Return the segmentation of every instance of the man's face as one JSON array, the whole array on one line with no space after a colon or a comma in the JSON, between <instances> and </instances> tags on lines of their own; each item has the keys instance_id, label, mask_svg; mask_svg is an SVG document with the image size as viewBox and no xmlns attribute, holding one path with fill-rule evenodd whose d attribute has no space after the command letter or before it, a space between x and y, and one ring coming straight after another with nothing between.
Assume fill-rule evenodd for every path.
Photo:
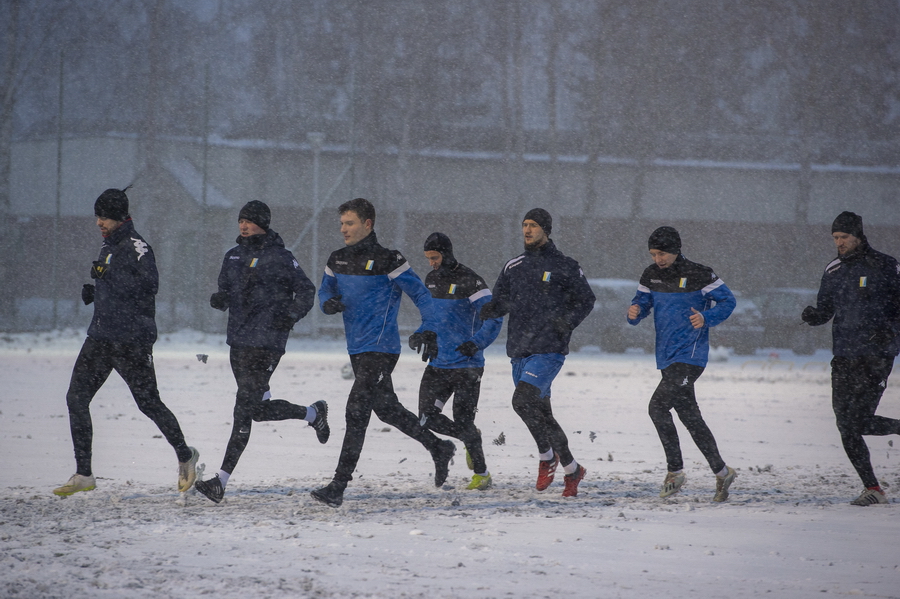
<instances>
[{"instance_id":1,"label":"man's face","mask_svg":"<svg viewBox=\"0 0 900 599\"><path fill-rule=\"evenodd\" d=\"M651 249L649 252L654 262L659 268L664 269L669 268L674 263L678 256L678 254L669 253L656 249Z\"/></svg>"},{"instance_id":2,"label":"man's face","mask_svg":"<svg viewBox=\"0 0 900 599\"><path fill-rule=\"evenodd\" d=\"M537 222L529 219L523 221L522 228L525 247L529 249L533 249L538 248L547 243L548 238L543 229Z\"/></svg>"},{"instance_id":3,"label":"man's face","mask_svg":"<svg viewBox=\"0 0 900 599\"><path fill-rule=\"evenodd\" d=\"M431 251L425 251L424 254L429 263L433 270L438 270L441 266L443 257L441 253L437 251L429 250Z\"/></svg>"},{"instance_id":4,"label":"man's face","mask_svg":"<svg viewBox=\"0 0 900 599\"><path fill-rule=\"evenodd\" d=\"M97 225L100 229L101 233L104 237L108 236L118 228L123 222L112 219L97 217Z\"/></svg>"},{"instance_id":5,"label":"man's face","mask_svg":"<svg viewBox=\"0 0 900 599\"><path fill-rule=\"evenodd\" d=\"M341 233L347 246L355 245L366 237L371 233L373 226L372 219L367 219L364 223L354 211L348 211L340 215Z\"/></svg>"},{"instance_id":6,"label":"man's face","mask_svg":"<svg viewBox=\"0 0 900 599\"><path fill-rule=\"evenodd\" d=\"M845 255L855 250L860 245L860 239L851 234L837 231L832 234L834 242L840 256Z\"/></svg>"},{"instance_id":7,"label":"man's face","mask_svg":"<svg viewBox=\"0 0 900 599\"><path fill-rule=\"evenodd\" d=\"M265 230L254 223L246 219L239 219L238 223L241 237L247 237L260 234L264 234Z\"/></svg>"}]
</instances>

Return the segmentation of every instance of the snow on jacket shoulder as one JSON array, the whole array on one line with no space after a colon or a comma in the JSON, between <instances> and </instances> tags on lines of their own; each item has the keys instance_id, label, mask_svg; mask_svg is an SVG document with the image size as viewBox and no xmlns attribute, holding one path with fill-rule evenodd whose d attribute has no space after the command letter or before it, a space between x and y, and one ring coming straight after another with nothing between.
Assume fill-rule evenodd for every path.
<instances>
[{"instance_id":1,"label":"snow on jacket shoulder","mask_svg":"<svg viewBox=\"0 0 900 599\"><path fill-rule=\"evenodd\" d=\"M858 357L870 355L897 356L900 350L900 265L896 259L873 249L865 241L858 250L844 257L839 257L828 264L822 277L817 300L818 324L823 324L834 316L832 330L834 355L842 357Z\"/></svg>"},{"instance_id":2,"label":"snow on jacket shoulder","mask_svg":"<svg viewBox=\"0 0 900 599\"><path fill-rule=\"evenodd\" d=\"M709 328L718 325L730 316L737 304L734 295L709 267L688 260L681 254L669 268L663 269L654 264L647 267L641 277L637 292L631 303L640 307L640 314L630 324L636 325L653 311L656 331L656 359L658 368L663 369L674 363L682 363L705 367L708 361L709 345ZM689 319L693 309L702 312L705 320L704 326L695 330Z\"/></svg>"},{"instance_id":3,"label":"snow on jacket shoulder","mask_svg":"<svg viewBox=\"0 0 900 599\"><path fill-rule=\"evenodd\" d=\"M406 293L418 308L422 317L423 330L437 331L430 293L399 251L385 248L378 243L376 236L374 231L357 244L334 251L328 259L319 290L320 309L328 299L340 295L345 308L342 314L348 351L352 355L367 352L400 354L401 346L397 318L402 294Z\"/></svg>"},{"instance_id":4,"label":"snow on jacket shoulder","mask_svg":"<svg viewBox=\"0 0 900 599\"><path fill-rule=\"evenodd\" d=\"M483 278L466 266L458 263L451 268L443 266L428 273L425 280L426 287L430 291L438 324L437 328L439 352L437 358L430 363L437 368L475 368L484 366L484 358L482 350L490 345L497 337L502 326L502 318L495 318L482 321L479 316L481 307L493 298L491 292ZM467 341L473 341L480 349L474 356L468 357L459 353L455 348Z\"/></svg>"},{"instance_id":5,"label":"snow on jacket shoulder","mask_svg":"<svg viewBox=\"0 0 900 599\"><path fill-rule=\"evenodd\" d=\"M94 281L95 287L94 312L86 335L97 340L126 343L153 344L158 336L155 320L155 297L158 291L158 272L152 247L134 230L133 221L127 220L103 241L98 260L106 265L105 275Z\"/></svg>"},{"instance_id":6,"label":"snow on jacket shoulder","mask_svg":"<svg viewBox=\"0 0 900 599\"><path fill-rule=\"evenodd\" d=\"M507 345L507 354L511 358L550 353L568 354L571 333L593 309L595 297L577 261L564 255L551 240L537 250L528 250L505 265L494 287L492 303L497 306L496 314L509 314Z\"/></svg>"},{"instance_id":7,"label":"snow on jacket shoulder","mask_svg":"<svg viewBox=\"0 0 900 599\"><path fill-rule=\"evenodd\" d=\"M263 234L247 237L238 237L236 246L226 252L218 279L218 290L228 293L228 311L227 342L232 348L260 348L283 353L291 329L276 324L287 316L295 322L305 316L314 304L315 288L281 238L275 231L270 230Z\"/></svg>"}]
</instances>

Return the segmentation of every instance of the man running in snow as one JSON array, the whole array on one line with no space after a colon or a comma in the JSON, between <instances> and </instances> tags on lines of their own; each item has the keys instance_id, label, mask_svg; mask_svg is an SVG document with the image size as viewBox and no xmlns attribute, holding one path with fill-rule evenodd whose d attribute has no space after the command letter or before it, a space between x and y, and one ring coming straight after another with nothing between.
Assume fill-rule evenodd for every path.
<instances>
[{"instance_id":1,"label":"man running in snow","mask_svg":"<svg viewBox=\"0 0 900 599\"><path fill-rule=\"evenodd\" d=\"M557 466L561 461L565 473L563 497L576 497L579 484L587 470L577 462L569 449L567 437L553 414L550 401L552 382L563 366L572 332L593 309L595 297L578 263L561 252L550 238L552 227L552 216L543 208L534 208L525 215L522 223L525 251L505 265L494 286L492 300L482 307L481 318L487 320L509 315L507 346L507 354L511 359L514 390L512 401L514 409L527 426L538 448L539 462L536 489L546 490L553 481Z\"/></svg>"},{"instance_id":2,"label":"man running in snow","mask_svg":"<svg viewBox=\"0 0 900 599\"><path fill-rule=\"evenodd\" d=\"M423 324L414 349L421 350L423 361L432 360L438 356L437 326L430 293L399 251L385 248L379 244L374 230L375 208L367 199L357 198L341 205L338 210L345 247L332 253L327 262L319 291L319 304L324 313L330 315L342 313L348 351L355 378L346 406L346 429L339 460L333 480L325 487L311 491L313 498L334 508L342 504L344 491L357 465L372 412L380 419L421 443L430 452L435 464L435 486L442 487L448 475L450 462L455 452L455 446L450 440L441 440L419 423L419 419L400 403L393 389L391 375L398 360L401 348L397 319L402 293L407 294L419 309Z\"/></svg>"},{"instance_id":3,"label":"man running in snow","mask_svg":"<svg viewBox=\"0 0 900 599\"><path fill-rule=\"evenodd\" d=\"M280 235L270 228L271 212L264 202L253 200L244 205L238 215L239 235L235 247L226 252L218 279L218 289L209 300L212 308L229 312L226 341L230 348L230 364L238 387L234 406L232 430L220 470L213 478L195 483L195 489L217 504L222 501L226 485L249 441L252 422L277 421L291 419L307 421L314 429L320 443L326 443L330 433L327 421L327 403L320 400L307 407L297 405L281 399L271 399L269 382L285 350L289 333L295 323L306 315L314 304L315 288L290 251L286 249Z\"/></svg>"},{"instance_id":4,"label":"man running in snow","mask_svg":"<svg viewBox=\"0 0 900 599\"><path fill-rule=\"evenodd\" d=\"M93 263L89 274L96 283L83 285L82 300L85 305L94 304L94 312L85 340L75 364L66 398L76 463L76 472L67 483L55 489L54 494L64 496L95 489L95 478L92 471L92 448L93 430L89 404L114 369L128 386L139 409L152 420L175 451L178 461L178 490L185 493L194 483L199 452L186 444L181 428L175 416L160 399L151 350L157 338L155 303L159 279L153 250L136 231L130 215L126 190L108 189L97 198L94 207L97 224L104 239L98 260Z\"/></svg>"},{"instance_id":5,"label":"man running in snow","mask_svg":"<svg viewBox=\"0 0 900 599\"><path fill-rule=\"evenodd\" d=\"M474 473L467 490L485 490L493 484L487 468L482 446L482 437L474 422L477 409L484 366L483 350L495 340L502 326L502 317L481 321L479 311L492 297L490 290L482 277L455 259L451 239L442 233L434 232L424 242L424 253L432 269L425 278L425 285L431 293L437 319L438 355L426 368L419 387L419 411L421 424L435 432L462 440L466 448L467 465ZM443 407L453 395L453 420L442 413ZM410 347L417 347L421 341L421 330L410 336Z\"/></svg>"},{"instance_id":6,"label":"man running in snow","mask_svg":"<svg viewBox=\"0 0 900 599\"><path fill-rule=\"evenodd\" d=\"M668 470L659 497L667 497L678 493L686 479L678 435L671 413L673 408L703 454L716 478L716 490L713 500L717 502L725 501L736 473L722 460L712 433L704 421L695 397L694 384L707 366L709 347L709 328L718 325L729 317L736 305L735 296L711 268L689 261L681 254L681 237L673 227L664 226L654 230L648 241L649 252L654 263L647 267L641 277L637 292L627 312L628 323L636 325L653 311L656 330L656 363L663 376L649 403L649 414L656 428L666 454Z\"/></svg>"},{"instance_id":7,"label":"man running in snow","mask_svg":"<svg viewBox=\"0 0 900 599\"><path fill-rule=\"evenodd\" d=\"M875 415L900 348L900 267L896 259L873 249L864 234L862 218L853 212L844 211L833 221L832 236L839 256L828 264L822 277L816 307L807 306L800 315L803 321L814 326L826 324L833 316L832 403L837 425L846 454L861 479L865 489L851 504L861 506L889 503L874 472L864 435L881 436L900 433L900 420Z\"/></svg>"}]
</instances>

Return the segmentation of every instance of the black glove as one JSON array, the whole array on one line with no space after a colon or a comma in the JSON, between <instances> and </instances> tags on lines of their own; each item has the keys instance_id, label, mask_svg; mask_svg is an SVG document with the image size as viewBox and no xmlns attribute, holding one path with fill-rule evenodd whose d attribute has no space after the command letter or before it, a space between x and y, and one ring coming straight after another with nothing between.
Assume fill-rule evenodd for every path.
<instances>
[{"instance_id":1,"label":"black glove","mask_svg":"<svg viewBox=\"0 0 900 599\"><path fill-rule=\"evenodd\" d=\"M495 301L489 301L482 306L479 316L482 320L487 320L504 316L499 307Z\"/></svg>"},{"instance_id":2,"label":"black glove","mask_svg":"<svg viewBox=\"0 0 900 599\"><path fill-rule=\"evenodd\" d=\"M812 326L816 326L824 324L828 319L823 317L823 316L817 308L808 305L801 314L801 319L806 323Z\"/></svg>"},{"instance_id":3,"label":"black glove","mask_svg":"<svg viewBox=\"0 0 900 599\"><path fill-rule=\"evenodd\" d=\"M292 329L294 325L299 319L294 317L295 316L288 311L279 311L274 314L272 322L274 329L281 331L288 331Z\"/></svg>"},{"instance_id":4,"label":"black glove","mask_svg":"<svg viewBox=\"0 0 900 599\"><path fill-rule=\"evenodd\" d=\"M219 310L224 311L228 308L228 303L229 297L228 292L224 291L218 291L220 292L213 293L210 298L210 306L215 309Z\"/></svg>"},{"instance_id":5,"label":"black glove","mask_svg":"<svg viewBox=\"0 0 900 599\"><path fill-rule=\"evenodd\" d=\"M409 348L418 352L421 346L422 342L422 337L421 333L415 332L408 339Z\"/></svg>"},{"instance_id":6,"label":"black glove","mask_svg":"<svg viewBox=\"0 0 900 599\"><path fill-rule=\"evenodd\" d=\"M479 348L474 341L469 340L461 344L454 349L464 356L468 357L472 357L476 355L479 350Z\"/></svg>"},{"instance_id":7,"label":"black glove","mask_svg":"<svg viewBox=\"0 0 900 599\"><path fill-rule=\"evenodd\" d=\"M330 298L323 303L322 309L325 314L332 315L344 311L345 307L341 300L342 295L337 295L331 298Z\"/></svg>"},{"instance_id":8,"label":"black glove","mask_svg":"<svg viewBox=\"0 0 900 599\"><path fill-rule=\"evenodd\" d=\"M101 261L94 261L91 268L90 275L92 279L100 279L109 271L109 266L105 263Z\"/></svg>"},{"instance_id":9,"label":"black glove","mask_svg":"<svg viewBox=\"0 0 900 599\"><path fill-rule=\"evenodd\" d=\"M421 351L423 362L427 362L436 358L438 354L437 339L437 333L427 330L420 333L413 333L409 338L409 344L410 348L416 350L417 354Z\"/></svg>"},{"instance_id":10,"label":"black glove","mask_svg":"<svg viewBox=\"0 0 900 599\"><path fill-rule=\"evenodd\" d=\"M84 284L81 293L81 297L84 305L88 305L93 303L94 299L95 289L94 285L88 284Z\"/></svg>"}]
</instances>

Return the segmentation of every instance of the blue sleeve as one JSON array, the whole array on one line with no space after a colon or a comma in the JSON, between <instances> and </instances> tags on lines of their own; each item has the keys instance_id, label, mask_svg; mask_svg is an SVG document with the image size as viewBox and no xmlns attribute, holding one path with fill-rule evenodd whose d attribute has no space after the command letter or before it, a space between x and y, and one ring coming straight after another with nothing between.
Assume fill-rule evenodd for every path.
<instances>
[{"instance_id":1,"label":"blue sleeve","mask_svg":"<svg viewBox=\"0 0 900 599\"><path fill-rule=\"evenodd\" d=\"M639 286L637 291L630 304L639 306L640 312L637 318L633 320L626 318L627 322L632 325L637 325L650 314L653 307L653 299L652 295L646 287Z\"/></svg>"},{"instance_id":2,"label":"blue sleeve","mask_svg":"<svg viewBox=\"0 0 900 599\"><path fill-rule=\"evenodd\" d=\"M502 318L495 318L482 321L482 324L478 331L473 335L472 340L482 350L489 346L495 341L499 334L502 327L503 319ZM491 300L492 296L488 293L472 302L477 314L486 303Z\"/></svg>"},{"instance_id":3,"label":"blue sleeve","mask_svg":"<svg viewBox=\"0 0 900 599\"><path fill-rule=\"evenodd\" d=\"M325 272L324 270L318 294L320 310L326 301L340 294L338 283L336 278L330 268L326 267Z\"/></svg>"},{"instance_id":4,"label":"blue sleeve","mask_svg":"<svg viewBox=\"0 0 900 599\"><path fill-rule=\"evenodd\" d=\"M704 287L707 297L715 301L715 306L703 311L705 326L714 327L727 319L736 307L736 300L730 289L719 278L713 283L705 288Z\"/></svg>"},{"instance_id":5,"label":"blue sleeve","mask_svg":"<svg viewBox=\"0 0 900 599\"><path fill-rule=\"evenodd\" d=\"M435 313L431 294L417 274L405 263L407 267L397 275L392 277L392 281L405 293L409 296L420 312L422 323L418 330L428 330L437 332L439 324Z\"/></svg>"}]
</instances>

